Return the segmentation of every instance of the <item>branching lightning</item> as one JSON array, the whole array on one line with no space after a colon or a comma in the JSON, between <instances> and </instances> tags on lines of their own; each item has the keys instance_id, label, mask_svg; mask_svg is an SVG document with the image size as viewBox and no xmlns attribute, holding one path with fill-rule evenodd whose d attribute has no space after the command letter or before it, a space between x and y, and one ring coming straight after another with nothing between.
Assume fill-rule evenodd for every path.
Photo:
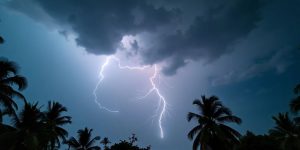
<instances>
[{"instance_id":1,"label":"branching lightning","mask_svg":"<svg viewBox=\"0 0 300 150\"><path fill-rule=\"evenodd\" d=\"M160 137L163 138L164 138L164 133L162 125L162 120L164 116L166 109L166 105L167 105L165 97L162 95L160 91L155 82L155 81L158 77L159 82L160 80L159 71L157 66L155 63L154 67L154 71L153 75L149 78L149 80L151 84L151 89L142 97L140 99L146 98L148 96L152 93L156 93L159 98L159 104L157 108L158 111L161 106L161 110L158 114L158 124L160 131ZM118 58L114 56L108 56L105 61L101 67L99 73L99 79L93 91L94 99L95 103L99 106L100 109L103 109L109 112L116 113L120 111L116 110L113 110L102 105L98 100L97 91L100 85L104 79L105 78L104 74L104 70L111 60L113 60L117 62L119 69L138 70L144 70L148 68L150 68L150 66L143 66L139 67L135 66L134 67L128 66L122 66L120 62L119 58Z\"/></svg>"},{"instance_id":2,"label":"branching lightning","mask_svg":"<svg viewBox=\"0 0 300 150\"><path fill-rule=\"evenodd\" d=\"M154 80L158 77L159 78L158 70L156 65L154 65L154 74L149 78L151 79L149 79L152 86L152 88L142 97L141 98L141 99L145 98L152 93L156 93L158 96L160 101L159 102L159 106L157 107L160 107L162 103L162 109L160 113L159 112L159 117L158 121L160 130L160 137L163 138L164 138L164 134L162 124L162 119L166 110L166 102L165 97L161 94L159 89L156 85Z\"/></svg>"}]
</instances>

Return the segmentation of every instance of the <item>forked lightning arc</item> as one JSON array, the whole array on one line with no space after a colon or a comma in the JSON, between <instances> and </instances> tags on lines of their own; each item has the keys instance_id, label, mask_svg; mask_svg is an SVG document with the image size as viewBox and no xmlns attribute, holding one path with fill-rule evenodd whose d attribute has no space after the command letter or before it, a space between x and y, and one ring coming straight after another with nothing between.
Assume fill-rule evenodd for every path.
<instances>
[{"instance_id":1,"label":"forked lightning arc","mask_svg":"<svg viewBox=\"0 0 300 150\"><path fill-rule=\"evenodd\" d=\"M110 108L104 106L98 101L98 97L96 91L97 93L98 89L105 77L104 72L105 69L111 60L113 60L117 62L119 69L138 70L142 71L148 68L153 68L150 66L140 66L142 67L137 66L131 67L133 66L122 66L120 61L119 58L118 58L114 56L108 56L105 61L102 65L100 69L99 75L99 79L93 91L94 99L95 103L99 106L99 108L107 111L109 112L116 113L120 112L118 110L114 110ZM164 138L164 133L162 125L162 120L164 116L166 109L166 105L167 105L165 97L162 95L158 87L155 82L155 79L159 77L159 71L157 66L155 63L154 68L154 72L152 76L149 79L151 85L151 89L143 96L140 99L146 98L148 96L152 93L156 93L159 98L159 101L158 110L160 106L161 108L161 110L158 115L158 124L160 131L160 137L163 138Z\"/></svg>"}]
</instances>

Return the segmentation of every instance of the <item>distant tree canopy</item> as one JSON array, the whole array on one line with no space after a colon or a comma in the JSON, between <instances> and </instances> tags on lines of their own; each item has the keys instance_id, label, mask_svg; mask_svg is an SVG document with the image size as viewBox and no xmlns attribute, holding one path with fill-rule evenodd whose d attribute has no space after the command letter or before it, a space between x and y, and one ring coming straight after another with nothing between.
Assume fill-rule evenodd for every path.
<instances>
[{"instance_id":1,"label":"distant tree canopy","mask_svg":"<svg viewBox=\"0 0 300 150\"><path fill-rule=\"evenodd\" d=\"M145 148L141 148L136 145L134 145L129 142L125 140L122 140L118 143L116 143L109 148L108 150L150 150L150 146L149 146Z\"/></svg>"},{"instance_id":2,"label":"distant tree canopy","mask_svg":"<svg viewBox=\"0 0 300 150\"><path fill-rule=\"evenodd\" d=\"M132 136L128 138L128 141L124 140L122 140L118 143L113 144L110 148L106 149L109 150L150 150L151 148L151 146L149 146L145 148L138 147L138 146L134 144L138 141L138 139L135 134L132 134Z\"/></svg>"},{"instance_id":3,"label":"distant tree canopy","mask_svg":"<svg viewBox=\"0 0 300 150\"><path fill-rule=\"evenodd\" d=\"M246 135L245 135L242 137L241 138L239 146L238 144L235 150L281 150L279 142L270 136L266 135L256 135L249 131L247 131Z\"/></svg>"}]
</instances>

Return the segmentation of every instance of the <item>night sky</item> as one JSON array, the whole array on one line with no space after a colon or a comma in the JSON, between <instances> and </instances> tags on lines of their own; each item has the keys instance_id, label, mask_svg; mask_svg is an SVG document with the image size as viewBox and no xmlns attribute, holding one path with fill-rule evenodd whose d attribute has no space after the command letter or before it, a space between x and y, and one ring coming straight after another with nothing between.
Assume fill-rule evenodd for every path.
<instances>
[{"instance_id":1,"label":"night sky","mask_svg":"<svg viewBox=\"0 0 300 150\"><path fill-rule=\"evenodd\" d=\"M187 122L186 116L189 111L197 112L192 103L194 99L204 95L208 96L215 95L238 116L243 119L243 124L232 126L242 133L249 130L259 134L267 133L268 129L274 126L272 116L289 110L288 105L293 96L292 90L296 84L300 82L300 0L185 0L74 0L0 0L0 35L5 39L5 43L0 46L0 55L18 63L21 69L21 74L28 78L29 85L24 94L29 102L37 101L42 105L46 105L48 100L54 100L58 101L68 108L68 114L73 117L71 125L66 126L71 136L75 136L77 130L87 126L94 129L94 134L103 137L109 137L112 142L117 142L121 139L126 139L134 132L139 139L138 144L142 146L152 145L153 150L182 150L191 149L193 143L187 139L187 132L194 126L196 122ZM99 71L108 56L115 56L119 58L122 65L135 66L150 66L144 70L136 70L120 69L115 61L110 62L105 68L103 73L105 77L96 91L99 101L102 105L120 112L112 113L98 107L94 100L93 91L99 79ZM158 117L162 109L158 96L154 93L143 99L139 99L151 89L151 83L149 79L153 74L155 64L159 70L159 77L154 81L167 102L166 111L162 119L162 125L164 132L164 138L160 137Z\"/></svg>"}]
</instances>

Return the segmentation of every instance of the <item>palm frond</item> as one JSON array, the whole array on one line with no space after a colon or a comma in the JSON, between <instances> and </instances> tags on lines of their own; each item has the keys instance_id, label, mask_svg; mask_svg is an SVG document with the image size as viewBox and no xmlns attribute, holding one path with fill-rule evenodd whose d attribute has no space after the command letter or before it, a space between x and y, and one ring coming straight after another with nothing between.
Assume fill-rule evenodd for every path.
<instances>
[{"instance_id":1,"label":"palm frond","mask_svg":"<svg viewBox=\"0 0 300 150\"><path fill-rule=\"evenodd\" d=\"M199 125L195 127L188 133L188 137L191 141L194 137L194 135L201 131L202 127L203 126Z\"/></svg>"},{"instance_id":2,"label":"palm frond","mask_svg":"<svg viewBox=\"0 0 300 150\"><path fill-rule=\"evenodd\" d=\"M296 94L300 94L300 84L299 85L298 83L294 89L294 93Z\"/></svg>"},{"instance_id":3,"label":"palm frond","mask_svg":"<svg viewBox=\"0 0 300 150\"><path fill-rule=\"evenodd\" d=\"M100 136L97 136L95 137L87 143L86 147L91 147L94 143L96 140L100 140Z\"/></svg>"},{"instance_id":4,"label":"palm frond","mask_svg":"<svg viewBox=\"0 0 300 150\"><path fill-rule=\"evenodd\" d=\"M239 124L243 123L242 122L242 121L239 117L233 116L221 116L223 117L216 118L219 122L223 123L227 122L231 122Z\"/></svg>"},{"instance_id":5,"label":"palm frond","mask_svg":"<svg viewBox=\"0 0 300 150\"><path fill-rule=\"evenodd\" d=\"M18 86L18 90L24 90L27 86L27 82L26 78L18 75L10 77L9 77L2 80L1 82L4 84L12 85L16 85Z\"/></svg>"},{"instance_id":6,"label":"palm frond","mask_svg":"<svg viewBox=\"0 0 300 150\"><path fill-rule=\"evenodd\" d=\"M298 96L292 100L290 104L290 108L293 113L295 113L300 110L300 96Z\"/></svg>"},{"instance_id":7,"label":"palm frond","mask_svg":"<svg viewBox=\"0 0 300 150\"><path fill-rule=\"evenodd\" d=\"M67 141L66 142L69 146L73 148L77 148L80 147L80 143L73 137L72 137Z\"/></svg>"},{"instance_id":8,"label":"palm frond","mask_svg":"<svg viewBox=\"0 0 300 150\"><path fill-rule=\"evenodd\" d=\"M214 114L213 117L217 118L223 115L224 114L228 115L232 115L232 113L230 109L224 106L219 108L218 108Z\"/></svg>"},{"instance_id":9,"label":"palm frond","mask_svg":"<svg viewBox=\"0 0 300 150\"><path fill-rule=\"evenodd\" d=\"M187 116L187 120L190 121L193 119L197 119L197 121L200 117L201 119L201 115L196 114L192 112L189 112Z\"/></svg>"}]
</instances>

